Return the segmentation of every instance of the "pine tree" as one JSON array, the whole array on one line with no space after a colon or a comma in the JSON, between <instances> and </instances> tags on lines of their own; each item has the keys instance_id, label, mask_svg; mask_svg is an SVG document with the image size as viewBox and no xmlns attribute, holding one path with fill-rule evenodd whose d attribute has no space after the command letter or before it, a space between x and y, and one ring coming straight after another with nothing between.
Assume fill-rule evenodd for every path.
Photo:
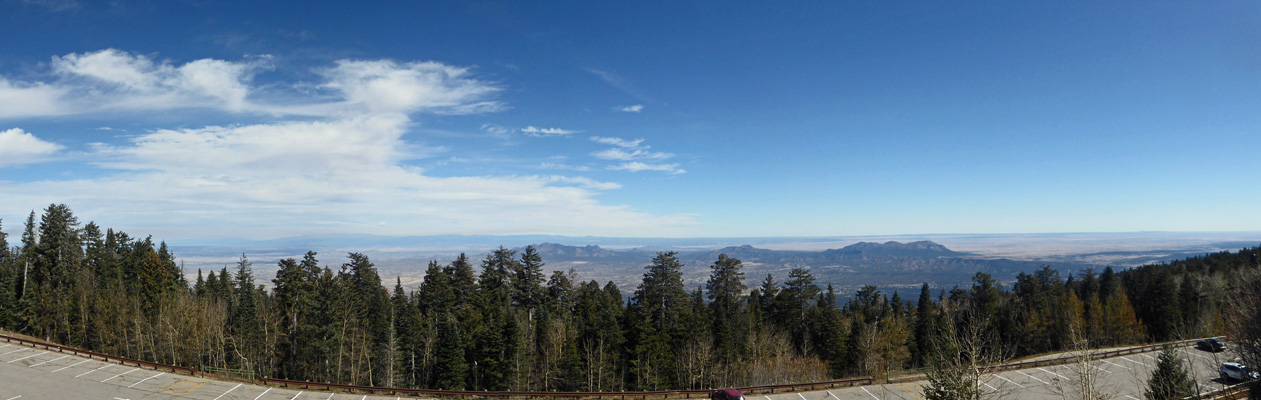
<instances>
[{"instance_id":1,"label":"pine tree","mask_svg":"<svg viewBox=\"0 0 1261 400\"><path fill-rule=\"evenodd\" d=\"M514 264L513 289L514 303L526 310L532 321L534 311L543 303L543 285L545 276L541 269L544 265L534 246L527 246L521 255L519 263Z\"/></svg>"},{"instance_id":2,"label":"pine tree","mask_svg":"<svg viewBox=\"0 0 1261 400\"><path fill-rule=\"evenodd\" d=\"M427 268L422 282L417 293L417 305L421 314L432 315L439 315L450 311L450 305L444 302L448 297L452 297L447 293L450 291L448 275L443 270L437 261L430 261Z\"/></svg>"},{"instance_id":3,"label":"pine tree","mask_svg":"<svg viewBox=\"0 0 1261 400\"><path fill-rule=\"evenodd\" d=\"M231 329L235 341L234 345L238 359L236 364L242 368L254 370L260 367L257 352L260 342L258 318L258 310L254 288L254 280L252 270L252 264L243 253L238 262L235 278L235 304L230 320Z\"/></svg>"},{"instance_id":4,"label":"pine tree","mask_svg":"<svg viewBox=\"0 0 1261 400\"><path fill-rule=\"evenodd\" d=\"M358 319L365 324L372 351L368 374L368 383L379 384L388 378L386 374L390 360L386 353L388 348L390 323L389 322L389 301L378 273L368 257L360 253L348 253L349 262L343 265L343 270L349 270L349 287L352 302L357 312Z\"/></svg>"},{"instance_id":5,"label":"pine tree","mask_svg":"<svg viewBox=\"0 0 1261 400\"><path fill-rule=\"evenodd\" d=\"M315 284L308 269L293 259L289 258L279 262L272 292L277 310L280 314L280 328L286 337L278 346L278 354L281 376L291 379L297 378L312 367L304 356L304 350L314 339L311 335L307 314L314 305ZM312 252L307 255L313 257Z\"/></svg>"},{"instance_id":6,"label":"pine tree","mask_svg":"<svg viewBox=\"0 0 1261 400\"><path fill-rule=\"evenodd\" d=\"M805 347L808 342L809 328L809 316L820 292L819 287L813 283L815 278L807 268L792 268L789 273L789 277L785 284L785 288L775 300L779 324L788 329L794 346L799 352L804 354L807 350Z\"/></svg>"},{"instance_id":7,"label":"pine tree","mask_svg":"<svg viewBox=\"0 0 1261 400\"><path fill-rule=\"evenodd\" d=\"M930 289L928 284L924 283L921 288L921 292L918 300L915 320L914 337L913 335L914 347L912 353L912 364L917 367L925 365L926 357L931 350L932 340L931 336L933 323L933 306Z\"/></svg>"},{"instance_id":8,"label":"pine tree","mask_svg":"<svg viewBox=\"0 0 1261 400\"><path fill-rule=\"evenodd\" d=\"M1172 400L1186 398L1194 393L1193 382L1184 368L1173 347L1165 346L1157 357L1157 364L1148 381L1148 386L1143 393L1146 400Z\"/></svg>"},{"instance_id":9,"label":"pine tree","mask_svg":"<svg viewBox=\"0 0 1261 400\"><path fill-rule=\"evenodd\" d=\"M13 329L12 319L17 304L16 301L16 275L12 257L7 238L7 234L3 232L2 223L3 219L0 219L0 329Z\"/></svg>"},{"instance_id":10,"label":"pine tree","mask_svg":"<svg viewBox=\"0 0 1261 400\"><path fill-rule=\"evenodd\" d=\"M720 254L717 261L711 266L711 274L706 286L706 291L712 318L711 330L714 340L714 347L717 351L718 364L725 368L731 368L745 352L747 325L743 317L742 306L746 303L743 298L745 290L743 266L740 260L729 257L725 254Z\"/></svg>"},{"instance_id":11,"label":"pine tree","mask_svg":"<svg viewBox=\"0 0 1261 400\"><path fill-rule=\"evenodd\" d=\"M661 389L674 386L675 352L684 343L686 332L684 323L689 305L689 299L682 280L681 266L674 252L659 252L652 260L635 295L631 299L632 307L628 312L635 314L631 327L635 340L631 371L637 388L649 390Z\"/></svg>"},{"instance_id":12,"label":"pine tree","mask_svg":"<svg viewBox=\"0 0 1261 400\"><path fill-rule=\"evenodd\" d=\"M439 332L435 385L438 389L447 390L464 390L469 366L465 358L464 341L458 324L453 315L447 313L442 319L442 326Z\"/></svg>"},{"instance_id":13,"label":"pine tree","mask_svg":"<svg viewBox=\"0 0 1261 400\"><path fill-rule=\"evenodd\" d=\"M829 284L825 295L821 296L813 314L815 318L811 335L814 339L814 346L820 358L827 363L833 377L843 376L849 370L847 340L842 312L836 302L836 297L833 286Z\"/></svg>"}]
</instances>

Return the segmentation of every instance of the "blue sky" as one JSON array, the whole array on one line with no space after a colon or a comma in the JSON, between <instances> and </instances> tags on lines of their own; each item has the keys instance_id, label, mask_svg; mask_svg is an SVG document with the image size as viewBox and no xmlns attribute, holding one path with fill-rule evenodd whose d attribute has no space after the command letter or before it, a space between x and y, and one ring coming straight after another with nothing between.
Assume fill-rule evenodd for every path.
<instances>
[{"instance_id":1,"label":"blue sky","mask_svg":"<svg viewBox=\"0 0 1261 400\"><path fill-rule=\"evenodd\" d=\"M661 237L882 235L887 234L1257 230L1261 134L1261 3L1243 1L1163 3L1003 2L886 4L879 2L403 2L367 8L343 2L120 1L2 0L0 4L0 212L6 232L17 233L27 212L65 202L86 221L168 239L267 238L313 234L542 234Z\"/></svg>"}]
</instances>

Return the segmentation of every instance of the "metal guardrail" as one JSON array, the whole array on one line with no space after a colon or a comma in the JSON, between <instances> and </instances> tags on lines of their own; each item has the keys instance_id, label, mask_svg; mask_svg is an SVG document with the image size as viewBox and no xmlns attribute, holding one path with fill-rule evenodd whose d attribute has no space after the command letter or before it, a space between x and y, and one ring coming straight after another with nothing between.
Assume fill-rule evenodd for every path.
<instances>
[{"instance_id":1,"label":"metal guardrail","mask_svg":"<svg viewBox=\"0 0 1261 400\"><path fill-rule=\"evenodd\" d=\"M1234 400L1248 397L1250 389L1249 386L1254 382L1243 382L1210 392L1191 396L1185 399L1217 400Z\"/></svg>"},{"instance_id":2,"label":"metal guardrail","mask_svg":"<svg viewBox=\"0 0 1261 400\"><path fill-rule=\"evenodd\" d=\"M222 368L206 366L203 365L198 367L199 371L206 373L211 373L230 374L239 376L250 380L254 380L256 376L256 372L249 370Z\"/></svg>"},{"instance_id":3,"label":"metal guardrail","mask_svg":"<svg viewBox=\"0 0 1261 400\"><path fill-rule=\"evenodd\" d=\"M109 362L116 362L122 365L133 365L137 367L147 367L156 370L169 370L174 373L182 373L188 375L195 375L197 371L195 368L183 367L169 365L103 354L59 345L33 341L6 335L0 335L0 340L10 343L16 343L31 347L43 349L60 353L67 353L75 355L86 356L91 359L98 359Z\"/></svg>"}]
</instances>

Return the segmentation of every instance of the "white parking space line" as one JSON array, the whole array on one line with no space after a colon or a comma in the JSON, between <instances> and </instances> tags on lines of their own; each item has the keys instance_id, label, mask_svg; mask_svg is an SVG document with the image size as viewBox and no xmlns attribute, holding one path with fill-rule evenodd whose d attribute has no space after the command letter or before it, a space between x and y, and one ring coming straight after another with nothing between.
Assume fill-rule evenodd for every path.
<instances>
[{"instance_id":1,"label":"white parking space line","mask_svg":"<svg viewBox=\"0 0 1261 400\"><path fill-rule=\"evenodd\" d=\"M300 391L294 396L294 397L289 400L296 400L298 396L299 396L304 392ZM398 400L397 398L396 400Z\"/></svg>"},{"instance_id":2,"label":"white parking space line","mask_svg":"<svg viewBox=\"0 0 1261 400\"><path fill-rule=\"evenodd\" d=\"M1049 385L1049 383L1038 378L1028 374L1021 371L1013 371L1030 378L1038 381L1046 385Z\"/></svg>"},{"instance_id":3,"label":"white parking space line","mask_svg":"<svg viewBox=\"0 0 1261 400\"><path fill-rule=\"evenodd\" d=\"M996 374L992 376L994 376L1004 380L1013 384L1021 388L1021 389L1025 389L1025 386L1021 385L1020 384L1002 376L997 374Z\"/></svg>"},{"instance_id":4,"label":"white parking space line","mask_svg":"<svg viewBox=\"0 0 1261 400\"><path fill-rule=\"evenodd\" d=\"M32 368L36 366L55 361L63 359L69 357L69 355L62 355L64 356L58 358L45 361L28 366L28 367Z\"/></svg>"},{"instance_id":5,"label":"white parking space line","mask_svg":"<svg viewBox=\"0 0 1261 400\"><path fill-rule=\"evenodd\" d=\"M1089 364L1089 366L1099 371L1105 372L1110 374L1114 372L1102 368L1094 364Z\"/></svg>"},{"instance_id":6,"label":"white parking space line","mask_svg":"<svg viewBox=\"0 0 1261 400\"><path fill-rule=\"evenodd\" d=\"M23 360L42 355L49 353L48 351L44 351L44 352L16 359L8 362L8 363L12 363Z\"/></svg>"},{"instance_id":7,"label":"white parking space line","mask_svg":"<svg viewBox=\"0 0 1261 400\"><path fill-rule=\"evenodd\" d=\"M325 400L331 400L333 398L334 394L330 394L330 396ZM770 400L768 396L767 399L768 400Z\"/></svg>"},{"instance_id":8,"label":"white parking space line","mask_svg":"<svg viewBox=\"0 0 1261 400\"><path fill-rule=\"evenodd\" d=\"M0 346L0 350L1 349L9 347L12 347L12 345L7 344L3 346Z\"/></svg>"},{"instance_id":9,"label":"white parking space line","mask_svg":"<svg viewBox=\"0 0 1261 400\"><path fill-rule=\"evenodd\" d=\"M56 370L50 371L50 373L54 373L63 370L79 365L80 365L88 362L92 360L85 360L78 363L67 366L61 368Z\"/></svg>"},{"instance_id":10,"label":"white parking space line","mask_svg":"<svg viewBox=\"0 0 1261 400\"><path fill-rule=\"evenodd\" d=\"M17 396L7 399L8 400L13 400L23 397L20 395L18 396Z\"/></svg>"},{"instance_id":11,"label":"white parking space line","mask_svg":"<svg viewBox=\"0 0 1261 400\"><path fill-rule=\"evenodd\" d=\"M831 397L837 400L840 400L839 397L835 396L829 389L828 391L826 391Z\"/></svg>"},{"instance_id":12,"label":"white parking space line","mask_svg":"<svg viewBox=\"0 0 1261 400\"><path fill-rule=\"evenodd\" d=\"M1139 399L1129 395L1125 395L1125 397L1126 397L1133 400L1141 400Z\"/></svg>"},{"instance_id":13,"label":"white parking space line","mask_svg":"<svg viewBox=\"0 0 1261 400\"><path fill-rule=\"evenodd\" d=\"M1141 356L1146 357L1153 360L1157 360L1158 359L1147 354L1140 354Z\"/></svg>"},{"instance_id":14,"label":"white parking space line","mask_svg":"<svg viewBox=\"0 0 1261 400\"><path fill-rule=\"evenodd\" d=\"M238 384L238 385L220 395L213 399L213 400L217 400L221 398L225 395L233 391L243 385L244 384Z\"/></svg>"},{"instance_id":15,"label":"white parking space line","mask_svg":"<svg viewBox=\"0 0 1261 400\"><path fill-rule=\"evenodd\" d=\"M127 387L129 388L133 387L141 383L146 381L160 376L166 374L163 372L145 379L141 380L130 385Z\"/></svg>"},{"instance_id":16,"label":"white parking space line","mask_svg":"<svg viewBox=\"0 0 1261 400\"><path fill-rule=\"evenodd\" d=\"M1054 375L1059 378L1067 380L1067 378L1054 372L1038 367L1037 369L1046 373Z\"/></svg>"},{"instance_id":17,"label":"white parking space line","mask_svg":"<svg viewBox=\"0 0 1261 400\"><path fill-rule=\"evenodd\" d=\"M1131 359L1126 357L1118 357L1120 358L1127 361L1137 364L1145 366L1147 366L1147 364L1137 361Z\"/></svg>"},{"instance_id":18,"label":"white parking space line","mask_svg":"<svg viewBox=\"0 0 1261 400\"><path fill-rule=\"evenodd\" d=\"M799 397L803 400L807 400L802 393L798 392Z\"/></svg>"},{"instance_id":19,"label":"white parking space line","mask_svg":"<svg viewBox=\"0 0 1261 400\"><path fill-rule=\"evenodd\" d=\"M1210 357L1200 354L1187 351L1186 354L1195 356L1204 359L1212 361L1215 360L1211 357Z\"/></svg>"},{"instance_id":20,"label":"white parking space line","mask_svg":"<svg viewBox=\"0 0 1261 400\"><path fill-rule=\"evenodd\" d=\"M109 367L115 365L113 364L105 364L105 365L97 369L87 372L83 373L79 375L75 376L75 378L78 378L96 371L102 370Z\"/></svg>"},{"instance_id":21,"label":"white parking space line","mask_svg":"<svg viewBox=\"0 0 1261 400\"><path fill-rule=\"evenodd\" d=\"M255 398L253 399L256 400L257 400L274 388L269 388Z\"/></svg>"},{"instance_id":22,"label":"white parking space line","mask_svg":"<svg viewBox=\"0 0 1261 400\"><path fill-rule=\"evenodd\" d=\"M28 350L29 349L19 349L7 353L1 354L0 355L1 356L15 353Z\"/></svg>"},{"instance_id":23,"label":"white parking space line","mask_svg":"<svg viewBox=\"0 0 1261 400\"><path fill-rule=\"evenodd\" d=\"M100 382L104 383L105 382L133 372L138 370L141 368L135 368L135 369L125 372L119 374L102 381Z\"/></svg>"},{"instance_id":24,"label":"white parking space line","mask_svg":"<svg viewBox=\"0 0 1261 400\"><path fill-rule=\"evenodd\" d=\"M1105 363L1106 363L1132 371L1133 369L1120 364L1115 363L1105 360L1100 360Z\"/></svg>"},{"instance_id":25,"label":"white parking space line","mask_svg":"<svg viewBox=\"0 0 1261 400\"><path fill-rule=\"evenodd\" d=\"M863 391L867 393L868 395L877 400L881 400L879 398L866 389L866 387L861 387Z\"/></svg>"},{"instance_id":26,"label":"white parking space line","mask_svg":"<svg viewBox=\"0 0 1261 400\"><path fill-rule=\"evenodd\" d=\"M987 387L992 391L997 392L998 390L992 386L987 383L983 382L980 382Z\"/></svg>"}]
</instances>

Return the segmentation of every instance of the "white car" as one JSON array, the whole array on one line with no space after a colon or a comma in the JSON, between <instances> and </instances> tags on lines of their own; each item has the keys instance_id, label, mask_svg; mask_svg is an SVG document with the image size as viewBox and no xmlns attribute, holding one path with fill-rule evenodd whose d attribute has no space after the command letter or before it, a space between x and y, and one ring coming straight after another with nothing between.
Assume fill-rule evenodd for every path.
<instances>
[{"instance_id":1,"label":"white car","mask_svg":"<svg viewBox=\"0 0 1261 400\"><path fill-rule=\"evenodd\" d=\"M1224 382L1232 380L1237 381L1248 381L1258 379L1259 374L1248 367L1240 363L1230 362L1222 364L1220 368L1220 375Z\"/></svg>"}]
</instances>

